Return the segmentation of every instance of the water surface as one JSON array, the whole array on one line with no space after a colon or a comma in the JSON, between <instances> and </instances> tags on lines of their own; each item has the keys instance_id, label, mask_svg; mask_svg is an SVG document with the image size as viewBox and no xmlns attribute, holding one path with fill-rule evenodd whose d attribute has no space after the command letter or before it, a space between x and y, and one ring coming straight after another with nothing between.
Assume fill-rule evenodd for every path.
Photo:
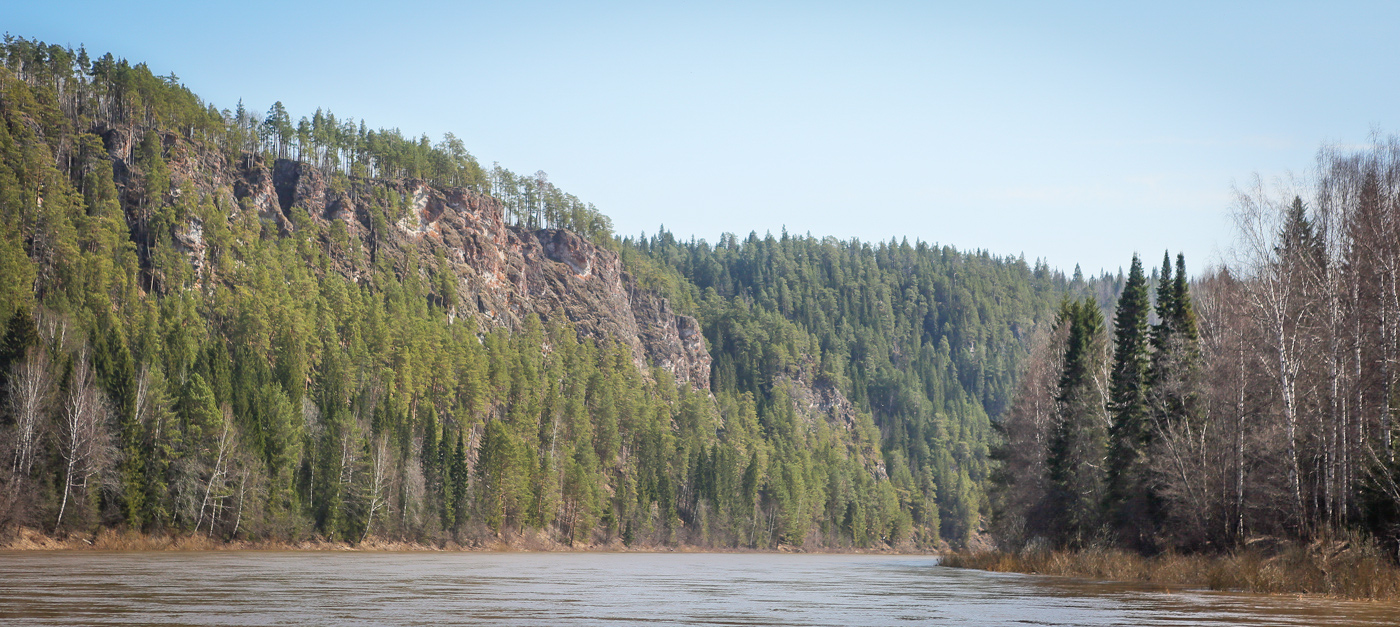
<instances>
[{"instance_id":1,"label":"water surface","mask_svg":"<svg viewBox=\"0 0 1400 627\"><path fill-rule=\"evenodd\" d=\"M1400 605L1289 597L1181 591L939 567L933 557L895 556L754 554L197 552L190 553L0 552L0 625L553 625L767 625L826 626L871 625L1400 625Z\"/></svg>"}]
</instances>

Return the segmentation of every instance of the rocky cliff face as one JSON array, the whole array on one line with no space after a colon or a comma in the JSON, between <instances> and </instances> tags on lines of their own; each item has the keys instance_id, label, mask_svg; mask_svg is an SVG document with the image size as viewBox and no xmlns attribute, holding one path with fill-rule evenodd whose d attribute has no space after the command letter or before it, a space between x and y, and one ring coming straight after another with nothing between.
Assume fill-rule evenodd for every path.
<instances>
[{"instance_id":1,"label":"rocky cliff face","mask_svg":"<svg viewBox=\"0 0 1400 627\"><path fill-rule=\"evenodd\" d=\"M443 303L454 316L474 316L483 327L517 328L532 312L545 321L568 321L584 337L616 339L630 347L634 361L644 372L655 366L700 390L709 388L710 358L697 320L674 312L666 299L641 288L624 267L618 254L562 229L529 230L507 224L500 204L492 197L461 188L440 189L421 181L348 178L330 175L306 163L281 159L272 164L250 157L231 173L211 159L187 150L179 138L166 137L173 183L188 182L207 194L232 189L226 206L257 212L267 227L286 236L306 227L333 234L343 231L344 237L328 235L332 249L330 269L358 282L368 277L371 264L388 262L400 273L417 266L420 272L447 273L455 283L454 302ZM121 180L136 144L129 134L113 130L104 135ZM203 261L201 227L196 220L176 233L176 244L199 268ZM139 184L125 186L128 195L141 193ZM397 210L385 212L386 203Z\"/></svg>"},{"instance_id":2,"label":"rocky cliff face","mask_svg":"<svg viewBox=\"0 0 1400 627\"><path fill-rule=\"evenodd\" d=\"M666 299L640 288L623 267L619 255L563 229L529 230L508 225L496 199L464 189L439 189L418 181L357 183L348 190L331 190L324 173L304 164L280 159L269 173L250 167L246 197L252 199L260 214L271 215L282 229L295 223L288 214L306 210L312 221L341 221L357 241L375 242L374 255L387 255L400 262L415 248L419 259L430 260L441 250L451 273L457 282L455 313L475 316L486 326L518 327L531 312L544 320L569 321L583 336L615 339L628 345L639 368L659 367L700 389L709 389L710 358L696 319L674 313ZM377 232L366 206L355 199L373 185L379 185L408 205L404 215L382 232ZM357 272L353 263L340 263L337 268L353 278Z\"/></svg>"},{"instance_id":3,"label":"rocky cliff face","mask_svg":"<svg viewBox=\"0 0 1400 627\"><path fill-rule=\"evenodd\" d=\"M774 386L786 389L798 417L809 430L816 430L816 424L824 421L827 425L844 433L842 440L846 442L848 455L855 459L859 459L872 477L878 480L888 478L888 471L879 447L879 436L869 413L863 413L831 382L818 379L815 375L818 365L815 359L808 357L787 372L775 378Z\"/></svg>"}]
</instances>

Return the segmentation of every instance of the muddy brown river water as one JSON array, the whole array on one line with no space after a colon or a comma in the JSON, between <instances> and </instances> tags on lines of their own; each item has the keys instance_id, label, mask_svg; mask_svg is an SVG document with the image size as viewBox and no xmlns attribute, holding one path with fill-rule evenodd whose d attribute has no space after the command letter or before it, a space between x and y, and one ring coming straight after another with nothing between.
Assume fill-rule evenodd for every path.
<instances>
[{"instance_id":1,"label":"muddy brown river water","mask_svg":"<svg viewBox=\"0 0 1400 627\"><path fill-rule=\"evenodd\" d=\"M178 553L0 552L0 625L545 625L792 625L796 626L955 625L1400 625L1400 605L1307 598L1183 591L945 568L933 557L903 556L749 554L218 552Z\"/></svg>"}]
</instances>

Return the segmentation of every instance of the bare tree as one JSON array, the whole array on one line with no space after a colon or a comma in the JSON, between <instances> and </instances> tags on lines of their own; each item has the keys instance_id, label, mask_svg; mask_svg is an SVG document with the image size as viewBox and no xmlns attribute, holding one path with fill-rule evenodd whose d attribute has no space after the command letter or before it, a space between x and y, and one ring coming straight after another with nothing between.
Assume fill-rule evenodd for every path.
<instances>
[{"instance_id":1,"label":"bare tree","mask_svg":"<svg viewBox=\"0 0 1400 627\"><path fill-rule=\"evenodd\" d=\"M1262 181L1256 176L1249 191L1238 191L1234 216L1240 234L1242 265L1249 278L1246 297L1252 308L1256 324L1263 330L1263 338L1270 355L1260 355L1274 379L1286 432L1287 468L1292 514L1299 525L1305 524L1306 516L1301 484L1302 472L1299 451L1299 414L1298 381L1312 338L1304 332L1304 319L1308 310L1304 305L1303 274L1307 269L1302 263L1285 255L1278 242L1291 198L1296 198L1297 194L1272 195L1265 191Z\"/></svg>"},{"instance_id":2,"label":"bare tree","mask_svg":"<svg viewBox=\"0 0 1400 627\"><path fill-rule=\"evenodd\" d=\"M1218 473L1214 494L1219 517L1213 524L1219 533L1218 542L1239 541L1247 537L1251 501L1258 502L1263 491L1260 487L1268 479L1255 473L1258 457L1274 455L1279 446L1271 437L1270 431L1258 425L1260 395L1250 390L1269 388L1272 378L1262 373L1257 354L1260 343L1258 328L1251 323L1253 313L1244 295L1247 285L1224 267L1203 276L1193 289L1200 330L1200 348L1204 371L1203 396L1204 425L1208 446L1214 449L1202 463L1216 464Z\"/></svg>"},{"instance_id":3,"label":"bare tree","mask_svg":"<svg viewBox=\"0 0 1400 627\"><path fill-rule=\"evenodd\" d=\"M10 412L15 424L11 473L15 482L11 487L17 489L19 478L29 476L32 470L37 443L40 439L44 413L48 410L53 391L53 377L47 352L43 347L33 346L28 349L24 358L13 365L8 383Z\"/></svg>"},{"instance_id":4,"label":"bare tree","mask_svg":"<svg viewBox=\"0 0 1400 627\"><path fill-rule=\"evenodd\" d=\"M194 529L197 533L204 519L206 509L222 500L232 451L230 430L231 420L230 412L226 407L222 431L217 444L216 459L205 486L204 494ZM217 517L214 511L210 511L209 533L212 535ZM211 503L211 494L213 499Z\"/></svg>"},{"instance_id":5,"label":"bare tree","mask_svg":"<svg viewBox=\"0 0 1400 627\"><path fill-rule=\"evenodd\" d=\"M1004 440L996 455L1001 462L995 482L997 488L991 496L997 503L997 515L992 522L996 537L1014 546L1048 534L1050 514L1042 508L1048 488L1047 483L1046 453L1057 418L1056 398L1068 335L1068 324L1062 324L1053 328L1039 327L1031 339L1031 353L1026 370L1022 376L1015 402L997 426Z\"/></svg>"},{"instance_id":6,"label":"bare tree","mask_svg":"<svg viewBox=\"0 0 1400 627\"><path fill-rule=\"evenodd\" d=\"M385 495L391 470L392 461L387 438L382 434L374 439L373 451L371 457L370 480L367 518L364 531L360 540L364 541L372 530L375 512L382 509L387 509L388 505Z\"/></svg>"},{"instance_id":7,"label":"bare tree","mask_svg":"<svg viewBox=\"0 0 1400 627\"><path fill-rule=\"evenodd\" d=\"M72 492L76 489L87 490L89 480L104 471L111 460L114 449L106 423L109 411L105 397L95 383L88 347L85 343L75 357L68 392L63 404L63 414L59 426L60 452L65 464L62 502L55 524L55 533L59 530Z\"/></svg>"}]
</instances>

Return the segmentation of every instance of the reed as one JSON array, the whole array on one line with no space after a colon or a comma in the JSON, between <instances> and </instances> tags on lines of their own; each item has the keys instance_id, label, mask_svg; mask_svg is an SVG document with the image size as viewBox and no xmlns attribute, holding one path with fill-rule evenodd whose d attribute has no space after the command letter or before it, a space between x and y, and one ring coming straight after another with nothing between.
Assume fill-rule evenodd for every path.
<instances>
[{"instance_id":1,"label":"reed","mask_svg":"<svg viewBox=\"0 0 1400 627\"><path fill-rule=\"evenodd\" d=\"M945 566L993 571L1026 573L1258 593L1294 593L1317 594L1349 599L1400 600L1400 568L1374 541L1358 536L1344 536L1339 538L1322 539L1306 544L1284 543L1267 547L1247 545L1239 550L1223 554L1192 554L1166 553L1149 557L1118 549L1090 548L1076 551L1035 549L1018 552L985 551L946 553L940 561Z\"/></svg>"}]
</instances>

